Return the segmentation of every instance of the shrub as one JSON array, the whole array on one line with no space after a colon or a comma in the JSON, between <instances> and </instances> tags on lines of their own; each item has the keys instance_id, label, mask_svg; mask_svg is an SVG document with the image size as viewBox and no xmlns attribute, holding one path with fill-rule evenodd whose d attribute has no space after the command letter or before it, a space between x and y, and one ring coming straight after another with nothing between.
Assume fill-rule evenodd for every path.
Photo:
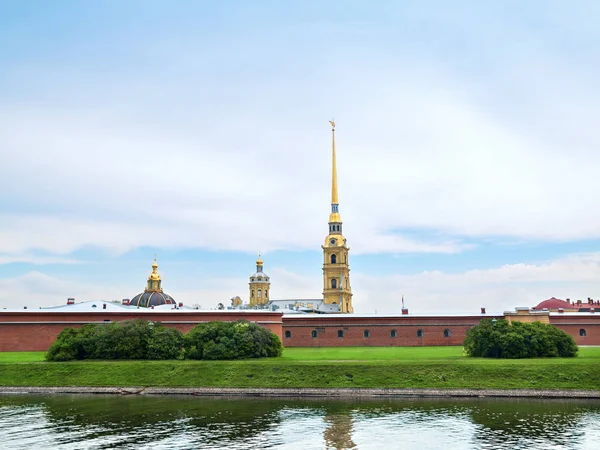
<instances>
[{"instance_id":1,"label":"shrub","mask_svg":"<svg viewBox=\"0 0 600 450\"><path fill-rule=\"evenodd\" d=\"M276 357L282 354L283 347L279 338L269 330L256 324L242 320L235 322L211 322L198 325L187 334L184 339L185 357L189 359L204 359L211 360L254 358L263 357Z\"/></svg>"},{"instance_id":2,"label":"shrub","mask_svg":"<svg viewBox=\"0 0 600 450\"><path fill-rule=\"evenodd\" d=\"M107 360L120 359L175 359L181 355L183 344L183 335L179 330L164 327L159 323L153 323L141 320L134 320L107 324L87 324L78 329L66 328L59 335L46 354L46 360L51 361L64 361L78 359L103 359Z\"/></svg>"},{"instance_id":3,"label":"shrub","mask_svg":"<svg viewBox=\"0 0 600 450\"><path fill-rule=\"evenodd\" d=\"M182 355L182 351L184 339L183 333L175 328L169 328L161 326L157 327L155 323L148 345L147 359L159 360L174 359L178 359Z\"/></svg>"},{"instance_id":4,"label":"shrub","mask_svg":"<svg viewBox=\"0 0 600 450\"><path fill-rule=\"evenodd\" d=\"M470 329L464 342L464 350L467 355L477 357L510 358L557 357L574 357L578 353L578 348L573 338L565 332L554 326L539 322L529 323L515 322L511 324L504 320L493 321L489 319L484 319L476 326Z\"/></svg>"}]
</instances>

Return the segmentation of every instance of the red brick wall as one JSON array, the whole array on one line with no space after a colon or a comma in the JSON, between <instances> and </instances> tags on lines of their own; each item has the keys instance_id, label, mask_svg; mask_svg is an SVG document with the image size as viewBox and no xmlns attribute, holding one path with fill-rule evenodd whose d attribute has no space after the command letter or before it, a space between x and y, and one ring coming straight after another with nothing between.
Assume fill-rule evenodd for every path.
<instances>
[{"instance_id":1,"label":"red brick wall","mask_svg":"<svg viewBox=\"0 0 600 450\"><path fill-rule=\"evenodd\" d=\"M105 321L120 321L140 318L163 323L165 326L174 327L185 333L200 323L212 321L233 321L244 319L258 324L269 329L282 339L282 314L270 312L251 313L237 312L162 312L140 314L125 312L92 312L88 313L54 312L32 312L0 312L0 351L44 351L48 349L62 330L67 327L79 327L86 323L101 323Z\"/></svg>"},{"instance_id":2,"label":"red brick wall","mask_svg":"<svg viewBox=\"0 0 600 450\"><path fill-rule=\"evenodd\" d=\"M140 312L42 312L38 311L0 312L0 351L46 351L64 327L78 327L85 323L129 320L139 318L161 322L166 326L175 327L186 333L199 323L216 320L229 321L244 319L254 322L271 330L281 338L285 347L361 346L410 346L461 345L468 329L479 323L483 316L435 316L418 317L414 316L374 317L320 315L312 316L287 316L282 319L282 313L264 312ZM596 315L574 316L550 316L550 323L562 329L574 337L578 345L600 345L600 313ZM338 338L337 330L343 330L344 338ZM450 330L450 337L444 337L444 329ZM364 330L369 330L370 338L364 338ZM586 337L579 336L582 328L586 330ZM416 337L419 329L423 330L423 337ZM391 330L396 330L396 338L391 337ZM287 330L292 334L288 339L284 335ZM313 331L317 331L317 337L310 336Z\"/></svg>"},{"instance_id":3,"label":"red brick wall","mask_svg":"<svg viewBox=\"0 0 600 450\"><path fill-rule=\"evenodd\" d=\"M596 315L576 316L550 316L550 324L554 325L563 330L570 335L573 336L578 345L600 345L600 314ZM584 328L586 336L580 336L580 330Z\"/></svg>"},{"instance_id":4,"label":"red brick wall","mask_svg":"<svg viewBox=\"0 0 600 450\"><path fill-rule=\"evenodd\" d=\"M367 346L428 346L461 345L465 338L467 331L481 320L481 316L443 317L444 316L430 317L398 316L394 317L359 317L350 315L341 317L337 316L283 317L284 346L291 347ZM338 337L338 330L343 330L343 338ZM423 336L418 338L418 330L423 330ZM369 331L370 337L364 337L365 330ZM391 336L392 329L396 331L396 337ZM445 329L449 331L449 337L444 336ZM312 331L316 331L316 337L312 336ZM290 333L291 337L286 337L286 333Z\"/></svg>"}]
</instances>

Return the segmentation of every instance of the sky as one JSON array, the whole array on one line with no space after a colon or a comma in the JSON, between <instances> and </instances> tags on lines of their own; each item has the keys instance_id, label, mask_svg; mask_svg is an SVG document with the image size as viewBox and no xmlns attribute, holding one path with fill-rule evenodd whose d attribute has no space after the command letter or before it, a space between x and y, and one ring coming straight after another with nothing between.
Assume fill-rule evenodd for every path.
<instances>
[{"instance_id":1,"label":"sky","mask_svg":"<svg viewBox=\"0 0 600 450\"><path fill-rule=\"evenodd\" d=\"M330 210L331 168L330 119L335 118L340 212L349 246L354 308L357 313L398 314L403 296L410 313L499 312L536 304L549 297L577 299L600 298L600 211L596 193L600 163L600 88L600 31L596 24L600 3L593 1L417 1L333 0L247 1L57 0L4 0L0 10L0 308L27 308L64 304L69 296L79 301L129 299L143 290L156 253L165 291L183 303L211 309L237 295L248 300L248 280L260 250L271 281L271 298L320 298L322 291L322 250Z\"/></svg>"}]
</instances>

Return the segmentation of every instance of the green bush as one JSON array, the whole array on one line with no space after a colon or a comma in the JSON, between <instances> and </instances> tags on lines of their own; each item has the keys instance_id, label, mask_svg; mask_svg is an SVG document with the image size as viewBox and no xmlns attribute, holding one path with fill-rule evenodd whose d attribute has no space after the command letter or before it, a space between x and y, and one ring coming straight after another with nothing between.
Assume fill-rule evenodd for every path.
<instances>
[{"instance_id":1,"label":"green bush","mask_svg":"<svg viewBox=\"0 0 600 450\"><path fill-rule=\"evenodd\" d=\"M269 330L256 324L243 320L235 322L211 322L198 325L184 337L185 358L190 359L205 359L210 360L237 359L281 356L283 347L279 338Z\"/></svg>"},{"instance_id":2,"label":"green bush","mask_svg":"<svg viewBox=\"0 0 600 450\"><path fill-rule=\"evenodd\" d=\"M62 331L47 352L46 357L47 361L64 361L78 359L102 359L106 360L123 359L175 359L181 356L183 345L183 334L177 329L164 327L158 322L154 323L141 320L131 320L133 321L116 322L105 324L87 324L79 328L67 328Z\"/></svg>"},{"instance_id":3,"label":"green bush","mask_svg":"<svg viewBox=\"0 0 600 450\"><path fill-rule=\"evenodd\" d=\"M47 361L61 361L90 359L113 360L176 359L182 357L185 348L185 358L214 360L251 358L280 356L283 348L280 339L269 330L247 321L229 322L214 322L198 325L185 336L177 329L164 327L160 322L153 323L141 320L128 321L103 324L87 324L79 328L66 328L59 335L46 354Z\"/></svg>"},{"instance_id":4,"label":"green bush","mask_svg":"<svg viewBox=\"0 0 600 450\"><path fill-rule=\"evenodd\" d=\"M517 322L509 323L505 320L496 320L484 319L476 326L470 329L464 342L464 350L467 355L477 357L506 358L563 357L574 357L578 353L578 348L573 338L565 332L554 326L539 322L529 323Z\"/></svg>"}]
</instances>

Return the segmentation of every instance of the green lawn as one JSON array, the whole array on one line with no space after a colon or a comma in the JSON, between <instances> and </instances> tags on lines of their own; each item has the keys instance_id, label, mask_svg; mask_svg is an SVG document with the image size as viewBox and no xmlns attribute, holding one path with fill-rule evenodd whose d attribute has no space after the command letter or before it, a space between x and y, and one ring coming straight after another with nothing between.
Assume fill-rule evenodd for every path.
<instances>
[{"instance_id":1,"label":"green lawn","mask_svg":"<svg viewBox=\"0 0 600 450\"><path fill-rule=\"evenodd\" d=\"M44 361L45 352L0 352L0 363L7 363L30 362L35 362Z\"/></svg>"},{"instance_id":2,"label":"green lawn","mask_svg":"<svg viewBox=\"0 0 600 450\"><path fill-rule=\"evenodd\" d=\"M284 350L283 359L293 361L310 361L314 360L325 361L368 361L379 360L383 361L398 360L432 360L464 358L462 351L462 347L457 346L455 347L345 347L323 348L287 348Z\"/></svg>"},{"instance_id":3,"label":"green lawn","mask_svg":"<svg viewBox=\"0 0 600 450\"><path fill-rule=\"evenodd\" d=\"M44 363L44 352L0 353L0 385L9 386L129 386L198 387L263 387L267 388L288 387L471 388L600 389L600 347L582 347L577 358L555 358L520 360L494 360L462 356L462 347L352 347L348 348L287 348L282 358L230 361L77 361L63 363Z\"/></svg>"},{"instance_id":4,"label":"green lawn","mask_svg":"<svg viewBox=\"0 0 600 450\"><path fill-rule=\"evenodd\" d=\"M478 358L471 358L464 356L460 346L440 346L438 347L345 347L311 348L286 348L281 358L259 361L280 364L284 362L288 363L328 361L338 363L363 362L367 363L392 362L399 364L406 363L448 362L474 364L506 363L527 364L544 364L548 363L577 364L582 360L596 360L600 365L600 347L580 347L579 353L576 358L557 359L509 360L494 360ZM43 362L45 352L0 352L0 363Z\"/></svg>"}]
</instances>

